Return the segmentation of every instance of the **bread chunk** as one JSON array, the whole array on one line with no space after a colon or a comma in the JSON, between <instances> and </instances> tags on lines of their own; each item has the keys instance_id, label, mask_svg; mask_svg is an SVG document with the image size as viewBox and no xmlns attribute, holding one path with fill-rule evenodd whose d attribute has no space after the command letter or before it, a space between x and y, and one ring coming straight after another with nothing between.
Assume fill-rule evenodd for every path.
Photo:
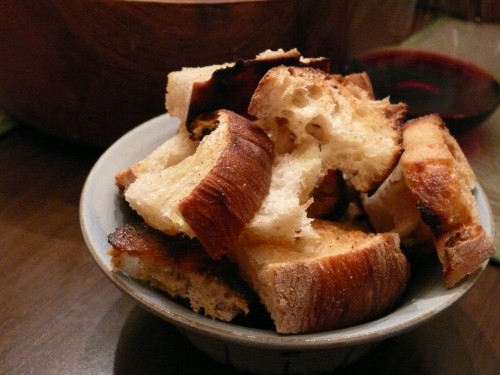
<instances>
[{"instance_id":1,"label":"bread chunk","mask_svg":"<svg viewBox=\"0 0 500 375\"><path fill-rule=\"evenodd\" d=\"M419 251L423 255L430 254L429 249L436 251L442 265L444 281L448 287L452 287L468 274L474 271L494 253L494 244L479 223L477 206L473 193L476 177L457 141L450 134L446 126L438 115L428 115L407 122L402 129L404 151L398 165L377 192L370 197L363 197L363 206L375 230L386 230L398 233L405 251L413 258L420 258Z\"/></svg>"},{"instance_id":2,"label":"bread chunk","mask_svg":"<svg viewBox=\"0 0 500 375\"><path fill-rule=\"evenodd\" d=\"M391 233L378 234L368 233L333 222L315 220L313 224L315 230L320 236L316 239L299 238L292 246L270 241L238 242L233 253L241 273L259 296L262 302L269 311L279 333L298 333L319 331L344 327L377 318L390 310L397 302L405 289L410 273L409 263L399 248L399 239L397 234Z\"/></svg>"},{"instance_id":3,"label":"bread chunk","mask_svg":"<svg viewBox=\"0 0 500 375\"><path fill-rule=\"evenodd\" d=\"M403 143L405 151L400 159L405 179L425 223L431 228L437 253L443 268L444 279L447 286L452 287L467 275L473 272L495 253L495 249L492 241L480 225L477 207L472 191L476 182L476 177L458 143L450 134L448 129L439 116L429 115L408 122L403 129Z\"/></svg>"},{"instance_id":4,"label":"bread chunk","mask_svg":"<svg viewBox=\"0 0 500 375\"><path fill-rule=\"evenodd\" d=\"M125 192L125 198L133 209L151 226L170 235L183 233L191 237L197 237L212 257L220 258L230 251L235 241L245 226L253 218L269 191L274 154L272 143L263 131L255 126L248 120L230 111L222 110L217 112L218 125L211 133L203 138L193 155L187 157L173 166L141 174L128 187Z\"/></svg>"},{"instance_id":5,"label":"bread chunk","mask_svg":"<svg viewBox=\"0 0 500 375\"><path fill-rule=\"evenodd\" d=\"M204 82L208 81L216 70L223 69L229 67L234 66L234 62L226 62L228 63L217 64L201 67L183 67L181 70L168 73L165 100L165 107L170 115L181 120L181 127L185 127L192 94L193 86L196 82Z\"/></svg>"},{"instance_id":6,"label":"bread chunk","mask_svg":"<svg viewBox=\"0 0 500 375\"><path fill-rule=\"evenodd\" d=\"M231 321L235 316L249 313L248 302L237 270L227 262L215 261L208 256L198 241L179 237L170 237L142 223L121 227L109 235L109 242L112 246L110 253L114 270L121 272L133 278L147 282L152 286L166 292L173 297L187 299L194 312L201 312L210 317L224 321Z\"/></svg>"},{"instance_id":7,"label":"bread chunk","mask_svg":"<svg viewBox=\"0 0 500 375\"><path fill-rule=\"evenodd\" d=\"M406 112L406 104L391 104L388 99L374 101L368 77L360 75L348 78L337 75L332 75L313 68L279 66L269 70L260 82L249 105L249 113L259 119L258 125L265 120L275 122L277 118L284 122L294 136L294 143L299 144L310 137L316 139L320 145L323 170L339 169L347 175L356 189L362 192L373 192L386 178L397 163L402 152L400 127Z\"/></svg>"}]
</instances>

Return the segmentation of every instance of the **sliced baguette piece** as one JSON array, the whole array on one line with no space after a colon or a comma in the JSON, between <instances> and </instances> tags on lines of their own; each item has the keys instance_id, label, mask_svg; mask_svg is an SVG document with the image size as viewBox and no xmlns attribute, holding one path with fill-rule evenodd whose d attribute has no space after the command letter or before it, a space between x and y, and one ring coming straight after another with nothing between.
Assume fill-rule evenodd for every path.
<instances>
[{"instance_id":1,"label":"sliced baguette piece","mask_svg":"<svg viewBox=\"0 0 500 375\"><path fill-rule=\"evenodd\" d=\"M276 118L284 120L295 137L294 143L298 144L311 136L321 143L323 170L339 169L348 176L357 190L363 192L373 192L386 178L397 163L402 152L400 127L406 112L406 104L391 104L388 99L374 101L368 77L360 75L347 78L339 75L332 75L320 70L306 67L295 67L279 66L269 70L260 82L250 102L249 113L261 121L267 119L274 122Z\"/></svg>"},{"instance_id":2,"label":"sliced baguette piece","mask_svg":"<svg viewBox=\"0 0 500 375\"><path fill-rule=\"evenodd\" d=\"M314 220L313 227L320 236L316 239L299 238L292 246L263 240L250 242L240 239L236 245L233 254L243 277L256 292L269 312L275 324L277 332L286 334L312 332L345 327L380 317L394 307L404 291L410 275L409 263L399 248L399 237L393 233L374 234L365 232L333 222Z\"/></svg>"},{"instance_id":3,"label":"sliced baguette piece","mask_svg":"<svg viewBox=\"0 0 500 375\"><path fill-rule=\"evenodd\" d=\"M476 177L457 141L451 135L440 117L436 115L429 115L407 122L403 128L403 144L405 151L401 158L401 165L406 182L424 221L431 229L437 253L443 268L444 279L447 287L452 287L469 274L473 272L495 253L495 249L492 240L480 225L476 202L472 191L476 182Z\"/></svg>"},{"instance_id":4,"label":"sliced baguette piece","mask_svg":"<svg viewBox=\"0 0 500 375\"><path fill-rule=\"evenodd\" d=\"M198 241L180 237L170 237L154 229L143 223L136 223L119 228L109 235L111 261L115 272L121 272L135 279L147 282L153 287L164 291L173 297L187 299L193 311L203 313L212 318L224 321L230 321L235 317L249 312L248 302L242 282L236 269L226 261L215 261L208 256Z\"/></svg>"},{"instance_id":5,"label":"sliced baguette piece","mask_svg":"<svg viewBox=\"0 0 500 375\"><path fill-rule=\"evenodd\" d=\"M217 127L201 141L194 154L170 167L141 174L126 189L124 196L131 207L151 226L170 235L183 233L191 237L197 237L212 258L220 258L230 251L235 241L245 226L253 218L269 191L274 155L272 143L264 132L245 118L227 110L216 111Z\"/></svg>"}]
</instances>

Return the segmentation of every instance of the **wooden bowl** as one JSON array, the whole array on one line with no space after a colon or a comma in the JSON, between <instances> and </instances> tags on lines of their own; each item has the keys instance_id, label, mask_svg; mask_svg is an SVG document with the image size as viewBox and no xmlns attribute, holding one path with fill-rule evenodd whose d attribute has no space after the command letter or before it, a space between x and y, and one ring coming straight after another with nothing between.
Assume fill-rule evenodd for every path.
<instances>
[{"instance_id":1,"label":"wooden bowl","mask_svg":"<svg viewBox=\"0 0 500 375\"><path fill-rule=\"evenodd\" d=\"M53 0L49 2L7 2L0 13L0 105L23 122L60 138L105 147L128 130L146 120L164 112L164 96L167 73L185 66L195 66L232 61L237 57L249 58L267 48L295 48L296 5L285 6L279 1L245 1L236 3L228 1L176 1ZM261 22L264 27L257 27L255 22Z\"/></svg>"}]
</instances>

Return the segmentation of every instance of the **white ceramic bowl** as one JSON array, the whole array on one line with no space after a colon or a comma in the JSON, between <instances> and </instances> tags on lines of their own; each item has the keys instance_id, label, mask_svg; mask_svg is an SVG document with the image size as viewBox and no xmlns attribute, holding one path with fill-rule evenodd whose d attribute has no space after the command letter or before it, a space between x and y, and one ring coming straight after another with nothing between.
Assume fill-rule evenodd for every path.
<instances>
[{"instance_id":1,"label":"white ceramic bowl","mask_svg":"<svg viewBox=\"0 0 500 375\"><path fill-rule=\"evenodd\" d=\"M391 313L376 320L348 328L318 333L294 335L280 335L273 331L245 327L213 320L193 312L158 291L118 273L113 273L108 252L110 246L107 241L108 234L129 220L129 210L120 199L113 179L117 172L139 160L175 133L179 122L168 115L162 115L139 126L123 136L102 155L91 171L83 188L80 206L80 220L85 241L96 262L109 278L120 288L146 309L175 325L197 347L216 360L231 365L240 370L263 374L302 373L310 374L343 366L359 358L383 340L414 328L425 322L457 301L474 285L486 265L452 289L448 290L444 287L439 264L432 262L426 267L413 274L409 287L400 305ZM492 216L487 199L481 187L477 186L475 193L483 225L488 233L493 236Z\"/></svg>"}]
</instances>

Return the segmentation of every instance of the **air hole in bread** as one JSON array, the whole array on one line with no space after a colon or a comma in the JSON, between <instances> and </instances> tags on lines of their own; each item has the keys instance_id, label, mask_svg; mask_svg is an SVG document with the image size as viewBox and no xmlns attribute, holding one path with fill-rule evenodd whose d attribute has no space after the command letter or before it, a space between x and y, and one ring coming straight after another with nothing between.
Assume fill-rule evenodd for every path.
<instances>
[{"instance_id":1,"label":"air hole in bread","mask_svg":"<svg viewBox=\"0 0 500 375\"><path fill-rule=\"evenodd\" d=\"M298 90L293 93L292 100L292 105L296 108L303 108L309 105L310 101L305 90Z\"/></svg>"},{"instance_id":2,"label":"air hole in bread","mask_svg":"<svg viewBox=\"0 0 500 375\"><path fill-rule=\"evenodd\" d=\"M355 153L351 155L351 160L354 162L362 162L364 160L365 156L364 154L360 153Z\"/></svg>"},{"instance_id":3,"label":"air hole in bread","mask_svg":"<svg viewBox=\"0 0 500 375\"><path fill-rule=\"evenodd\" d=\"M323 94L323 90L317 85L311 85L307 87L309 97L314 100L317 100L321 98Z\"/></svg>"},{"instance_id":4,"label":"air hole in bread","mask_svg":"<svg viewBox=\"0 0 500 375\"><path fill-rule=\"evenodd\" d=\"M312 104L312 102L319 100L322 96L323 92L322 88L317 85L307 85L307 86L294 90L292 98L292 105L297 108L303 108L308 106Z\"/></svg>"},{"instance_id":5,"label":"air hole in bread","mask_svg":"<svg viewBox=\"0 0 500 375\"><path fill-rule=\"evenodd\" d=\"M326 139L326 138L323 127L320 124L316 122L312 122L307 125L306 128L307 133L311 135L322 143L324 143Z\"/></svg>"}]
</instances>

